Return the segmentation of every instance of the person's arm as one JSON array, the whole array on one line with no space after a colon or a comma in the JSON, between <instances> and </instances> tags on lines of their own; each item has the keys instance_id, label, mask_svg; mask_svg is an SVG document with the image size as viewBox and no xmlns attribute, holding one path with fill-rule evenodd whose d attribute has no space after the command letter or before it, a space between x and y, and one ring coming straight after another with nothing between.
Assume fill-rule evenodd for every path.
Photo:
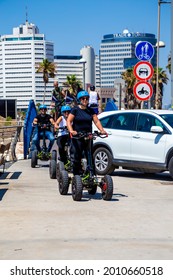
<instances>
[{"instance_id":1,"label":"person's arm","mask_svg":"<svg viewBox=\"0 0 173 280\"><path fill-rule=\"evenodd\" d=\"M50 120L51 124L54 125L55 123L54 119L51 117Z\"/></svg>"},{"instance_id":2,"label":"person's arm","mask_svg":"<svg viewBox=\"0 0 173 280\"><path fill-rule=\"evenodd\" d=\"M59 125L62 119L62 116L60 116L55 123L54 127L56 128L54 129L58 129L59 127Z\"/></svg>"},{"instance_id":3,"label":"person's arm","mask_svg":"<svg viewBox=\"0 0 173 280\"><path fill-rule=\"evenodd\" d=\"M71 135L75 135L78 133L74 130L73 129L72 124L74 119L74 115L70 113L68 116L67 121L67 127L69 131L69 133L73 134Z\"/></svg>"},{"instance_id":4,"label":"person's arm","mask_svg":"<svg viewBox=\"0 0 173 280\"><path fill-rule=\"evenodd\" d=\"M62 96L65 98L66 98L66 94L63 88L62 87L61 92Z\"/></svg>"},{"instance_id":5,"label":"person's arm","mask_svg":"<svg viewBox=\"0 0 173 280\"><path fill-rule=\"evenodd\" d=\"M33 125L36 125L38 123L38 119L36 118L34 118L33 123Z\"/></svg>"},{"instance_id":6,"label":"person's arm","mask_svg":"<svg viewBox=\"0 0 173 280\"><path fill-rule=\"evenodd\" d=\"M93 117L93 121L97 128L100 130L101 134L107 134L107 133L104 129L101 123L96 114L94 114Z\"/></svg>"}]
</instances>

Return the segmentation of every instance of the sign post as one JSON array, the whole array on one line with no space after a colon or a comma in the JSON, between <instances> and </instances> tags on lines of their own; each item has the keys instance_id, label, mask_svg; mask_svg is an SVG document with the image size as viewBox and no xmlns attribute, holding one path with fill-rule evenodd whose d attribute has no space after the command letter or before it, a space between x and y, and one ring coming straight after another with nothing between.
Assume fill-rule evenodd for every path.
<instances>
[{"instance_id":1,"label":"sign post","mask_svg":"<svg viewBox=\"0 0 173 280\"><path fill-rule=\"evenodd\" d=\"M141 81L136 83L133 89L135 97L141 101L145 101L150 99L153 93L153 89L151 85L151 84L147 81L151 79L154 73L154 69L149 61L153 58L154 54L154 48L151 43L150 43L146 41L139 41L136 45L135 49L135 53L136 57L140 60L134 67L134 74L138 81Z\"/></svg>"}]
</instances>

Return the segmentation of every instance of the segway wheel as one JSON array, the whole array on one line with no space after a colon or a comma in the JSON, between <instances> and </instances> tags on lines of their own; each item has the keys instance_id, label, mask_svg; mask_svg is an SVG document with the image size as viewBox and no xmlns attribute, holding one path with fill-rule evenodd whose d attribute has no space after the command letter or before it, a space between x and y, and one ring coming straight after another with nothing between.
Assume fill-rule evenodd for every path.
<instances>
[{"instance_id":1,"label":"segway wheel","mask_svg":"<svg viewBox=\"0 0 173 280\"><path fill-rule=\"evenodd\" d=\"M103 200L110 200L112 199L113 191L113 181L111 176L109 175L105 175L102 179L101 184L102 196Z\"/></svg>"},{"instance_id":2,"label":"segway wheel","mask_svg":"<svg viewBox=\"0 0 173 280\"><path fill-rule=\"evenodd\" d=\"M49 174L51 179L56 179L56 161L54 160L50 160L49 169Z\"/></svg>"},{"instance_id":3,"label":"segway wheel","mask_svg":"<svg viewBox=\"0 0 173 280\"><path fill-rule=\"evenodd\" d=\"M63 162L59 161L57 164L56 176L58 181L59 181L60 173L62 170L65 170L65 167Z\"/></svg>"},{"instance_id":4,"label":"segway wheel","mask_svg":"<svg viewBox=\"0 0 173 280\"><path fill-rule=\"evenodd\" d=\"M53 160L57 161L57 151L55 150L53 150L51 154L51 160Z\"/></svg>"},{"instance_id":5,"label":"segway wheel","mask_svg":"<svg viewBox=\"0 0 173 280\"><path fill-rule=\"evenodd\" d=\"M68 172L66 170L62 170L61 172L60 170L59 183L59 191L61 195L66 195L68 192L69 187L69 183Z\"/></svg>"},{"instance_id":6,"label":"segway wheel","mask_svg":"<svg viewBox=\"0 0 173 280\"><path fill-rule=\"evenodd\" d=\"M72 180L72 197L74 201L80 201L82 198L82 193L83 189L82 180L80 176L79 175L75 175Z\"/></svg>"},{"instance_id":7,"label":"segway wheel","mask_svg":"<svg viewBox=\"0 0 173 280\"><path fill-rule=\"evenodd\" d=\"M35 167L37 164L37 152L35 149L33 152L32 150L31 157L31 167L34 168L35 168Z\"/></svg>"}]
</instances>

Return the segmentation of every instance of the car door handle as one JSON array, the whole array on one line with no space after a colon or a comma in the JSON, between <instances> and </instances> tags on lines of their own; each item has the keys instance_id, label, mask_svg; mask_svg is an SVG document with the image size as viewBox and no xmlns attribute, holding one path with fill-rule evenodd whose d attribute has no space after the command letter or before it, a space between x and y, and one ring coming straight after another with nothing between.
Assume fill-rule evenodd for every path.
<instances>
[{"instance_id":1,"label":"car door handle","mask_svg":"<svg viewBox=\"0 0 173 280\"><path fill-rule=\"evenodd\" d=\"M112 135L112 132L107 130L106 131L108 135Z\"/></svg>"},{"instance_id":2,"label":"car door handle","mask_svg":"<svg viewBox=\"0 0 173 280\"><path fill-rule=\"evenodd\" d=\"M140 137L140 135L136 134L138 135L133 135L132 137L136 139L139 139Z\"/></svg>"}]
</instances>

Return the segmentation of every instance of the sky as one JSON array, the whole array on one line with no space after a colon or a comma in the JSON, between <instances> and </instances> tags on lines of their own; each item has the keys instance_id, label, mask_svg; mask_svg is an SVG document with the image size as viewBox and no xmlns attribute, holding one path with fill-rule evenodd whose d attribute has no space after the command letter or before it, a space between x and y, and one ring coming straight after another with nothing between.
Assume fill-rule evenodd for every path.
<instances>
[{"instance_id":1,"label":"sky","mask_svg":"<svg viewBox=\"0 0 173 280\"><path fill-rule=\"evenodd\" d=\"M138 32L153 33L157 36L158 10L158 0L48 0L0 0L0 35L12 34L13 28L25 23L26 17L30 23L37 25L41 34L45 34L47 40L54 42L54 55L80 55L80 49L87 45L93 46L95 54L99 54L99 47L104 34L122 33L125 28L132 32ZM167 60L170 53L171 45L171 4L161 4L160 23L160 40L164 42L166 46L160 49L159 66L166 70ZM170 99L170 80L164 91L164 103L169 103ZM168 72L167 72L169 79L171 78Z\"/></svg>"}]
</instances>

